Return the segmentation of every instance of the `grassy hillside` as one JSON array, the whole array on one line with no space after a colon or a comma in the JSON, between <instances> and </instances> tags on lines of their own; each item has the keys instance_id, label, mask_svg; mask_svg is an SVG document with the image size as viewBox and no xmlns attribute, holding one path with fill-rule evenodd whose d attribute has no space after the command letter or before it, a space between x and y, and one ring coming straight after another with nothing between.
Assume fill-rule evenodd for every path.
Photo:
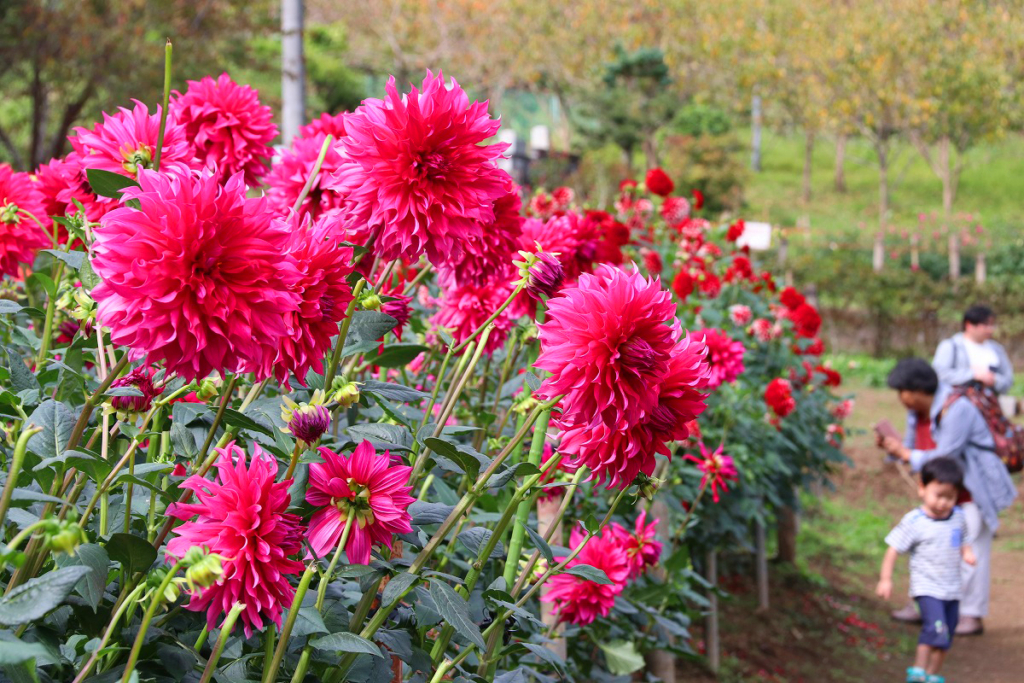
<instances>
[{"instance_id":1,"label":"grassy hillside","mask_svg":"<svg viewBox=\"0 0 1024 683\"><path fill-rule=\"evenodd\" d=\"M803 161L803 139L766 133L763 140L763 172L751 174L746 188L747 214L751 219L768 220L777 225L794 226L800 216L807 215L814 234L843 232L860 228L870 235L877 222L878 171L873 149L863 140L851 140L847 147L846 171L847 193L835 193L833 182L835 146L832 140L821 138L815 148L812 180L813 194L811 203L805 209L800 202ZM995 239L1001 240L1018 233L1024 222L1021 211L1024 200L1024 137L1016 135L975 148L969 152L955 208L956 212L971 213ZM891 224L900 229L917 227L919 213L941 213L941 184L915 149L908 144L902 144L891 174ZM749 150L749 132L744 132L745 141Z\"/></svg>"}]
</instances>

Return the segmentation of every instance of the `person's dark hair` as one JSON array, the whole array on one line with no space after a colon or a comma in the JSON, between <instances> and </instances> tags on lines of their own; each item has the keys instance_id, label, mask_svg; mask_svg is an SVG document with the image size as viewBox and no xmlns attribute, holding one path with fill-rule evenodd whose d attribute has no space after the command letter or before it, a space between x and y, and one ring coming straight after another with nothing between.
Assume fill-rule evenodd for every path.
<instances>
[{"instance_id":1,"label":"person's dark hair","mask_svg":"<svg viewBox=\"0 0 1024 683\"><path fill-rule=\"evenodd\" d=\"M959 488L963 485L963 471L959 463L953 457L939 457L928 461L924 464L921 470L921 479L922 485L928 485L929 483L936 482L944 484L951 484Z\"/></svg>"},{"instance_id":2,"label":"person's dark hair","mask_svg":"<svg viewBox=\"0 0 1024 683\"><path fill-rule=\"evenodd\" d=\"M937 391L939 382L937 374L928 362L920 358L913 357L901 359L889 374L886 382L890 388L900 391L919 391L933 396Z\"/></svg>"},{"instance_id":3,"label":"person's dark hair","mask_svg":"<svg viewBox=\"0 0 1024 683\"><path fill-rule=\"evenodd\" d=\"M989 307L982 305L974 305L967 309L963 316L963 328L966 329L967 324L977 325L989 322L994 318L994 311Z\"/></svg>"}]
</instances>

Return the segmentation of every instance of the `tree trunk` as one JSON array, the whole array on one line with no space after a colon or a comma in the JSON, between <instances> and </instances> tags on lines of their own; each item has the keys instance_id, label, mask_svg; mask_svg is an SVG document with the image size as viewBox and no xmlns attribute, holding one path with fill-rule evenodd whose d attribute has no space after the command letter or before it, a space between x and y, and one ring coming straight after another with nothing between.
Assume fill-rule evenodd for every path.
<instances>
[{"instance_id":1,"label":"tree trunk","mask_svg":"<svg viewBox=\"0 0 1024 683\"><path fill-rule=\"evenodd\" d=\"M787 506L780 508L777 512L777 524L778 560L783 563L794 564L797 556L797 542L798 522L796 512L793 508Z\"/></svg>"},{"instance_id":2,"label":"tree trunk","mask_svg":"<svg viewBox=\"0 0 1024 683\"><path fill-rule=\"evenodd\" d=\"M813 154L815 139L815 133L808 129L805 133L805 142L802 189L802 201L806 206L811 201L812 191L812 174Z\"/></svg>"},{"instance_id":3,"label":"tree trunk","mask_svg":"<svg viewBox=\"0 0 1024 683\"><path fill-rule=\"evenodd\" d=\"M754 94L752 101L752 146L751 167L754 172L761 172L761 152L762 130L762 105L760 95Z\"/></svg>"},{"instance_id":4,"label":"tree trunk","mask_svg":"<svg viewBox=\"0 0 1024 683\"><path fill-rule=\"evenodd\" d=\"M879 164L879 225L875 240L873 251L873 267L876 273L883 269L885 257L884 248L884 239L889 210L889 164L887 143L879 142L875 145Z\"/></svg>"},{"instance_id":5,"label":"tree trunk","mask_svg":"<svg viewBox=\"0 0 1024 683\"><path fill-rule=\"evenodd\" d=\"M975 279L977 284L981 285L985 283L987 275L986 258L985 254L980 248L976 256L975 269Z\"/></svg>"},{"instance_id":6,"label":"tree trunk","mask_svg":"<svg viewBox=\"0 0 1024 683\"><path fill-rule=\"evenodd\" d=\"M44 162L46 133L48 114L48 100L46 87L37 61L33 66L33 77L31 89L32 109L32 125L28 163L29 167L25 170L31 171Z\"/></svg>"},{"instance_id":7,"label":"tree trunk","mask_svg":"<svg viewBox=\"0 0 1024 683\"><path fill-rule=\"evenodd\" d=\"M951 280L957 280L961 273L961 258L959 233L952 224L953 205L954 201L950 154L950 141L947 135L939 141L937 161L940 179L942 183L944 227L948 232L948 250L949 276Z\"/></svg>"},{"instance_id":8,"label":"tree trunk","mask_svg":"<svg viewBox=\"0 0 1024 683\"><path fill-rule=\"evenodd\" d=\"M646 667L648 672L665 683L675 683L676 679L675 664L675 657L671 652L660 650L653 650L645 654ZM656 498L652 504L651 509L651 514L658 522L656 530L657 536L664 540L671 537L670 516L667 504L660 498ZM650 570L653 578L658 581L664 581L666 577L666 569L659 564ZM668 638L671 643L674 639L669 633Z\"/></svg>"},{"instance_id":9,"label":"tree trunk","mask_svg":"<svg viewBox=\"0 0 1024 683\"><path fill-rule=\"evenodd\" d=\"M282 0L281 11L282 45L282 103L281 126L282 141L284 145L289 145L306 121L305 106L305 70L303 44L304 30L304 0Z\"/></svg>"},{"instance_id":10,"label":"tree trunk","mask_svg":"<svg viewBox=\"0 0 1024 683\"><path fill-rule=\"evenodd\" d=\"M718 585L717 552L709 549L706 556L706 579L711 587L707 594L709 605L705 623L706 637L705 636L706 651L709 667L713 672L717 673L720 667L720 639L718 601Z\"/></svg>"},{"instance_id":11,"label":"tree trunk","mask_svg":"<svg viewBox=\"0 0 1024 683\"><path fill-rule=\"evenodd\" d=\"M844 131L838 134L836 142L835 168L834 171L834 187L836 192L845 193L847 189L845 178L845 159L847 140L847 135Z\"/></svg>"},{"instance_id":12,"label":"tree trunk","mask_svg":"<svg viewBox=\"0 0 1024 683\"><path fill-rule=\"evenodd\" d=\"M911 266L912 270L919 270L920 266L920 235L916 232L911 234L910 238L911 250Z\"/></svg>"}]
</instances>

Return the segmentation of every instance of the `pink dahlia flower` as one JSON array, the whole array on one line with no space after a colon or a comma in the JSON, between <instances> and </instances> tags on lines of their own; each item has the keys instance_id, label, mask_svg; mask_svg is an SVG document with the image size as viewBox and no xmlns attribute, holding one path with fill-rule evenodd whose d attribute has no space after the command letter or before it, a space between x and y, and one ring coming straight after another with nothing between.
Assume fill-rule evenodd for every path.
<instances>
[{"instance_id":1,"label":"pink dahlia flower","mask_svg":"<svg viewBox=\"0 0 1024 683\"><path fill-rule=\"evenodd\" d=\"M111 329L111 341L146 354L149 365L164 360L168 374L175 373L187 380L204 377L214 370L255 372L260 379L270 376L280 345L294 333L290 326L300 298L293 290L299 275L292 259L287 257L289 233L273 221L264 198L248 198L241 174L231 177L223 186L208 172L183 177L142 170L139 175L140 188L127 188L124 198L139 200L139 209L121 207L105 215L95 233L93 268L104 281L91 292L98 303L97 318Z\"/></svg>"},{"instance_id":2,"label":"pink dahlia flower","mask_svg":"<svg viewBox=\"0 0 1024 683\"><path fill-rule=\"evenodd\" d=\"M489 282L513 281L516 271L513 261L517 256L523 219L520 214L521 202L518 191L510 181L507 194L495 201L493 209L494 217L493 221L483 226L482 235L464 242L462 256L447 263L438 265L438 281L445 290L462 285L483 286Z\"/></svg>"},{"instance_id":3,"label":"pink dahlia flower","mask_svg":"<svg viewBox=\"0 0 1024 683\"><path fill-rule=\"evenodd\" d=\"M268 189L267 194L272 210L280 216L286 216L291 210L311 174L327 134L318 134L312 137L295 138L290 148L283 151L272 167L266 179ZM343 194L331 189L325 184L330 175L336 172L343 162L340 145L333 140L329 146L320 170L300 208L300 213L309 213L314 220L324 213L335 212L344 206Z\"/></svg>"},{"instance_id":4,"label":"pink dahlia flower","mask_svg":"<svg viewBox=\"0 0 1024 683\"><path fill-rule=\"evenodd\" d=\"M69 138L83 169L98 169L137 178L139 169L153 169L160 124L161 107L157 107L152 116L145 104L136 100L133 109L120 108L116 115L103 114L103 122L95 125L91 130L80 126L74 129L76 135ZM202 167L189 144L184 128L176 119L172 110L167 118L160 162L160 171L186 174L193 168L197 169Z\"/></svg>"},{"instance_id":5,"label":"pink dahlia flower","mask_svg":"<svg viewBox=\"0 0 1024 683\"><path fill-rule=\"evenodd\" d=\"M368 99L345 119L346 137L340 139L348 157L331 185L351 200L349 219L353 224L383 229L378 241L382 259L417 258L424 252L435 265L460 259L465 242L482 237L482 226L494 223L494 203L508 192L509 176L495 165L507 147L504 143L485 145L484 141L496 134L501 122L489 118L486 101L470 103L467 94L453 79L449 88L440 72L436 77L428 71L420 89L415 87L406 95L399 94L393 77L388 81L386 100Z\"/></svg>"},{"instance_id":6,"label":"pink dahlia flower","mask_svg":"<svg viewBox=\"0 0 1024 683\"><path fill-rule=\"evenodd\" d=\"M646 511L642 510L636 520L635 529L632 533L617 523L611 525L612 530L616 533L626 550L629 562L629 578L633 579L645 572L648 567L656 566L660 559L663 545L655 539L657 525L659 520L655 519L650 524L646 524Z\"/></svg>"},{"instance_id":7,"label":"pink dahlia flower","mask_svg":"<svg viewBox=\"0 0 1024 683\"><path fill-rule=\"evenodd\" d=\"M290 606L295 592L287 577L301 573L304 568L303 562L287 559L301 549L302 528L299 516L285 512L290 503L288 489L293 480L275 481L278 470L277 462L254 444L251 460L246 464L246 453L232 442L222 449L217 449L219 456L216 482L194 475L181 484L182 488L192 491L198 502L193 504L172 504L167 511L168 516L189 521L173 530L177 537L168 542L167 555L180 559L193 547L205 547L222 557L224 573L217 583L192 596L187 608L193 611L206 611L208 627L215 628L235 602L247 605L240 615L246 637L265 628L265 619L280 626L282 610Z\"/></svg>"},{"instance_id":8,"label":"pink dahlia flower","mask_svg":"<svg viewBox=\"0 0 1024 683\"><path fill-rule=\"evenodd\" d=\"M661 215L669 225L674 227L678 226L689 217L691 208L690 202L686 198L680 197L669 197L664 200L661 209Z\"/></svg>"},{"instance_id":9,"label":"pink dahlia flower","mask_svg":"<svg viewBox=\"0 0 1024 683\"><path fill-rule=\"evenodd\" d=\"M714 502L720 502L719 488L723 492L728 492L728 482L734 482L738 480L738 473L733 460L730 456L723 454L724 445L720 445L714 452L710 452L702 442L699 446L701 455L698 457L687 453L684 458L697 464L698 469L703 473L701 487L711 487Z\"/></svg>"},{"instance_id":10,"label":"pink dahlia flower","mask_svg":"<svg viewBox=\"0 0 1024 683\"><path fill-rule=\"evenodd\" d=\"M710 367L710 375L707 388L712 390L725 383L733 383L745 369L744 362L745 347L741 342L731 339L723 330L708 328L698 331L690 332L690 336L694 338L703 337L708 350L706 360Z\"/></svg>"},{"instance_id":11,"label":"pink dahlia flower","mask_svg":"<svg viewBox=\"0 0 1024 683\"><path fill-rule=\"evenodd\" d=\"M52 245L51 241L40 226L51 224L45 211L43 195L27 173L15 173L8 164L0 164L0 272L12 277L17 277L19 264L31 264L38 250Z\"/></svg>"},{"instance_id":12,"label":"pink dahlia flower","mask_svg":"<svg viewBox=\"0 0 1024 683\"><path fill-rule=\"evenodd\" d=\"M74 199L82 204L88 221L97 221L110 206L104 207L93 194L82 170L81 163L73 153L66 158L53 159L39 167L36 172L38 187L44 198L44 210L47 216L62 217L77 213L78 209L74 203ZM61 243L65 243L67 239L67 232L64 226L59 226L59 235Z\"/></svg>"},{"instance_id":13,"label":"pink dahlia flower","mask_svg":"<svg viewBox=\"0 0 1024 683\"><path fill-rule=\"evenodd\" d=\"M607 617L614 605L616 597L622 592L630 573L630 561L627 549L613 529L606 527L599 535L589 540L577 557L568 563L569 568L583 563L602 570L612 584L599 584L590 580L564 573L553 576L546 582L547 590L541 601L554 604L560 621L584 626L593 622L598 616ZM587 536L577 528L573 528L570 539L571 547L576 548Z\"/></svg>"},{"instance_id":14,"label":"pink dahlia flower","mask_svg":"<svg viewBox=\"0 0 1024 683\"><path fill-rule=\"evenodd\" d=\"M509 282L492 282L480 287L470 286L463 286L444 292L437 312L430 320L432 327L445 329L451 334L456 343L462 343L506 301L514 289ZM513 311L518 305L514 302L492 322L495 326L487 340L486 352L491 353L503 345L513 325L515 318Z\"/></svg>"},{"instance_id":15,"label":"pink dahlia flower","mask_svg":"<svg viewBox=\"0 0 1024 683\"><path fill-rule=\"evenodd\" d=\"M260 104L257 91L249 86L235 83L225 72L215 80L210 75L198 81L188 81L188 88L183 95L179 93L169 106L178 123L184 127L185 136L197 159L208 168L212 169L222 182L236 173L243 172L246 184L254 187L266 173L273 150L269 144L278 134L270 106Z\"/></svg>"},{"instance_id":16,"label":"pink dahlia flower","mask_svg":"<svg viewBox=\"0 0 1024 683\"><path fill-rule=\"evenodd\" d=\"M116 388L129 387L134 388L141 392L142 396L115 396L111 398L111 405L117 411L133 413L144 413L152 407L152 400L163 393L163 389L154 387L152 379L154 373L153 369L139 366L126 375L112 382L111 387Z\"/></svg>"},{"instance_id":17,"label":"pink dahlia flower","mask_svg":"<svg viewBox=\"0 0 1024 683\"><path fill-rule=\"evenodd\" d=\"M314 119L308 124L300 127L299 132L300 137L311 138L321 134L326 135L331 135L336 140L346 135L344 120L347 112L343 112L333 115L325 112L318 118Z\"/></svg>"},{"instance_id":18,"label":"pink dahlia flower","mask_svg":"<svg viewBox=\"0 0 1024 683\"><path fill-rule=\"evenodd\" d=\"M382 312L396 319L398 323L392 331L397 339L401 342L403 329L408 323L412 315L410 304L413 296L404 294L404 283L395 285L390 282L386 282L380 292L381 296L391 300L383 301L381 307Z\"/></svg>"},{"instance_id":19,"label":"pink dahlia flower","mask_svg":"<svg viewBox=\"0 0 1024 683\"><path fill-rule=\"evenodd\" d=\"M598 243L596 232L599 225L594 221L585 219L574 212L570 211L561 215L555 216L543 222L534 218L528 219L523 223L520 241L521 248L528 251L535 251L539 242L543 251L550 253L558 257L563 266L566 282L574 282L582 273L590 271L598 250Z\"/></svg>"},{"instance_id":20,"label":"pink dahlia flower","mask_svg":"<svg viewBox=\"0 0 1024 683\"><path fill-rule=\"evenodd\" d=\"M594 275L582 274L576 287L562 289L561 294L548 302L548 319L539 329L541 352L535 366L552 374L543 383L538 394L548 397L564 394L565 412L581 413L589 418L602 416L608 424L635 423L652 411L657 402L657 386L667 376L677 332L665 322L674 320L675 307L670 294L662 289L658 280L650 280L635 272L631 274L602 264Z\"/></svg>"},{"instance_id":21,"label":"pink dahlia flower","mask_svg":"<svg viewBox=\"0 0 1024 683\"><path fill-rule=\"evenodd\" d=\"M740 304L736 304L729 307L728 312L731 320L734 324L742 327L750 323L752 319L752 312L749 306Z\"/></svg>"},{"instance_id":22,"label":"pink dahlia flower","mask_svg":"<svg viewBox=\"0 0 1024 683\"><path fill-rule=\"evenodd\" d=\"M289 370L303 386L307 372L312 369L319 374L324 373L322 358L332 350L332 339L339 334L339 324L344 318L353 296L347 278L352 271L351 265L352 249L339 247L329 217L324 215L312 222L306 214L301 218L293 214L287 225L290 229L289 255L300 275L292 290L299 296L298 308L288 313L290 334L282 339L279 359L275 369L276 378L287 386Z\"/></svg>"},{"instance_id":23,"label":"pink dahlia flower","mask_svg":"<svg viewBox=\"0 0 1024 683\"><path fill-rule=\"evenodd\" d=\"M350 563L369 565L372 545L391 547L394 534L412 532L411 517L406 509L415 501L409 494L413 487L406 485L413 468L394 464L388 451L378 455L369 441L362 441L347 458L323 446L318 450L325 462L311 464L306 501L319 509L311 517L308 538L315 553L322 557L330 555L338 545L350 514L354 519L345 549Z\"/></svg>"}]
</instances>

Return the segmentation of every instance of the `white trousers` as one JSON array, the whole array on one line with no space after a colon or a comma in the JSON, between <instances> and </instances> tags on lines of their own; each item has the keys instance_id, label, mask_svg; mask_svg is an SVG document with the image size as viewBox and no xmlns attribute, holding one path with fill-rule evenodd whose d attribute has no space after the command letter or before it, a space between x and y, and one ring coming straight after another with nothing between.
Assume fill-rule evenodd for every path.
<instances>
[{"instance_id":1,"label":"white trousers","mask_svg":"<svg viewBox=\"0 0 1024 683\"><path fill-rule=\"evenodd\" d=\"M966 518L968 530L967 542L971 545L977 561L974 566L963 563L961 572L963 583L963 594L959 610L961 616L981 618L988 616L990 594L991 572L991 557L994 532L986 524L977 505L971 501L961 506Z\"/></svg>"}]
</instances>

